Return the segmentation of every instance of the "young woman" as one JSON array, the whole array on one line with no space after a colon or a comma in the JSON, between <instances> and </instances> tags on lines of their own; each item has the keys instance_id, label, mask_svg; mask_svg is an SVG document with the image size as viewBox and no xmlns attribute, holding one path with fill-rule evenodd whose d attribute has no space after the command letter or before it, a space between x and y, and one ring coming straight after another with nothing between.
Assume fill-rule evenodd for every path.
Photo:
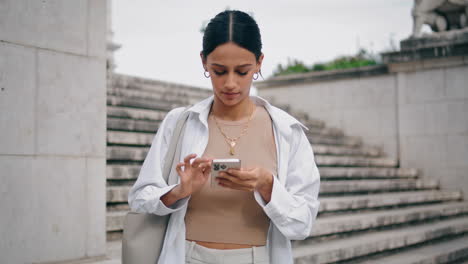
<instances>
[{"instance_id":1,"label":"young woman","mask_svg":"<svg viewBox=\"0 0 468 264\"><path fill-rule=\"evenodd\" d=\"M163 247L158 263L263 263L282 264L293 263L290 240L303 240L311 233L319 208L318 198L320 178L311 146L303 130L307 128L287 113L273 106L259 96L249 96L252 80L258 78L264 56L261 51L262 44L258 26L252 17L242 11L224 11L215 16L206 27L203 39L203 49L200 54L206 77L211 79L214 95L188 108L190 112L183 138L179 139L182 144L181 155L176 169L180 179L178 183L170 186L162 179L161 172L171 134L180 115L184 111L183 107L171 110L164 119L153 141L137 180L130 191L128 201L132 211L162 215L171 214ZM241 160L242 169L232 169L215 179L223 187L213 188L210 184L212 162L214 158L237 158Z\"/></svg>"}]
</instances>

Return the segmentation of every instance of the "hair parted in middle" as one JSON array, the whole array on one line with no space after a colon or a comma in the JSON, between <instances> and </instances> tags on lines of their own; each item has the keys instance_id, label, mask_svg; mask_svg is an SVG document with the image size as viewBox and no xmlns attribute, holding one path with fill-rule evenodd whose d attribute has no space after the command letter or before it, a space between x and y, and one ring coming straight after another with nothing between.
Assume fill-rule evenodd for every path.
<instances>
[{"instance_id":1,"label":"hair parted in middle","mask_svg":"<svg viewBox=\"0 0 468 264\"><path fill-rule=\"evenodd\" d=\"M247 13L237 10L227 10L218 14L210 20L204 32L203 39L203 48L202 53L205 58L218 46L228 42L232 42L252 52L255 56L257 61L261 55L262 44L260 30L255 20Z\"/></svg>"}]
</instances>

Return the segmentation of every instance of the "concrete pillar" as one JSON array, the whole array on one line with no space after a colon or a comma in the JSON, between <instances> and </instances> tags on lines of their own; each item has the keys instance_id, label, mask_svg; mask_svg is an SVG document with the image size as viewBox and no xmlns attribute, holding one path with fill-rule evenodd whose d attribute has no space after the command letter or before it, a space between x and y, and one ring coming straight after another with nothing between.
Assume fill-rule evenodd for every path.
<instances>
[{"instance_id":1,"label":"concrete pillar","mask_svg":"<svg viewBox=\"0 0 468 264\"><path fill-rule=\"evenodd\" d=\"M1 0L0 6L0 198L2 213L0 220L0 263L38 263L76 259L105 254L105 200L106 126L106 0Z\"/></svg>"}]
</instances>

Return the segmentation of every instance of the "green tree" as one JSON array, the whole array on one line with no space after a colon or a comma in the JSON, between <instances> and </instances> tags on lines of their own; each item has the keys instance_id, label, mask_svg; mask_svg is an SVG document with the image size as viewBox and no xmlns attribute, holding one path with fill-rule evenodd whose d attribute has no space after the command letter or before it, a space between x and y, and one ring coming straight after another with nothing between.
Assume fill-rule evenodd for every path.
<instances>
[{"instance_id":1,"label":"green tree","mask_svg":"<svg viewBox=\"0 0 468 264\"><path fill-rule=\"evenodd\" d=\"M292 60L290 58L285 66L278 64L276 68L273 73L273 76L286 75L288 74L301 73L316 71L343 69L354 68L380 64L378 56L377 56L363 48L361 48L355 55L347 56L340 56L328 62L315 63L311 66L306 66L303 62L296 59Z\"/></svg>"}]
</instances>

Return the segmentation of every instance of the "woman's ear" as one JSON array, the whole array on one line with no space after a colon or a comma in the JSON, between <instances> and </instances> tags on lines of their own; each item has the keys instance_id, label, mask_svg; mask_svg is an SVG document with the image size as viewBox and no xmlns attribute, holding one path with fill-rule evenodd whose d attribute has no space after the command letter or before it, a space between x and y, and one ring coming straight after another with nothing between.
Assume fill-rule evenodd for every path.
<instances>
[{"instance_id":1,"label":"woman's ear","mask_svg":"<svg viewBox=\"0 0 468 264\"><path fill-rule=\"evenodd\" d=\"M259 59L257 61L257 72L261 70L261 68L262 62L264 58L264 54L262 53L259 57Z\"/></svg>"},{"instance_id":2,"label":"woman's ear","mask_svg":"<svg viewBox=\"0 0 468 264\"><path fill-rule=\"evenodd\" d=\"M200 52L200 56L202 63L202 65L205 70L207 70L206 65L206 59L203 54L203 52Z\"/></svg>"}]
</instances>

